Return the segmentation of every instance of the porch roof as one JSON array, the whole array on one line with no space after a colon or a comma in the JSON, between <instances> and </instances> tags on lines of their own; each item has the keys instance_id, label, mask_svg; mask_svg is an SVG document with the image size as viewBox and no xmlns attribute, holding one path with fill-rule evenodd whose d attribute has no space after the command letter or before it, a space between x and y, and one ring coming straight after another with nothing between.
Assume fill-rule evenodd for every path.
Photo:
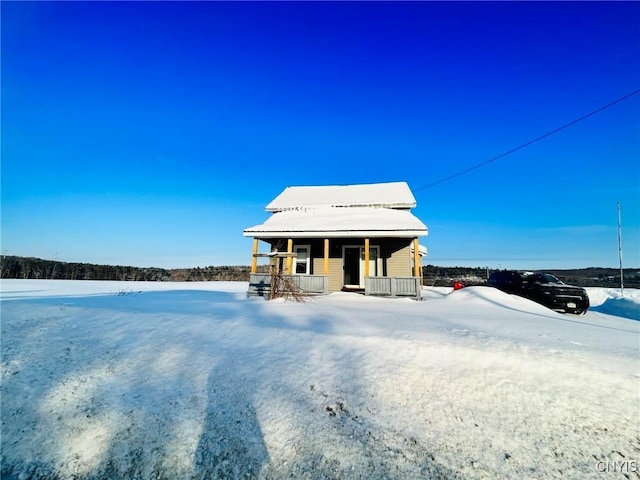
<instances>
[{"instance_id":1,"label":"porch roof","mask_svg":"<svg viewBox=\"0 0 640 480\"><path fill-rule=\"evenodd\" d=\"M320 207L315 208L275 212L262 224L245 229L243 233L246 237L265 238L334 238L343 237L347 238L360 237L412 237L425 236L429 233L427 227L409 211L384 208L360 207Z\"/></svg>"}]
</instances>

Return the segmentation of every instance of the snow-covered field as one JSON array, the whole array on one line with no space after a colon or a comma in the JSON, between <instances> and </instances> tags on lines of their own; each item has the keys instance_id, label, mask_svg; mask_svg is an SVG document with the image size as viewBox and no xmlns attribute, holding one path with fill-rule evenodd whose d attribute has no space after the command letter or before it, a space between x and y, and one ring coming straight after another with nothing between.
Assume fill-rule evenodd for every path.
<instances>
[{"instance_id":1,"label":"snow-covered field","mask_svg":"<svg viewBox=\"0 0 640 480\"><path fill-rule=\"evenodd\" d=\"M584 316L560 315L530 301L486 287L424 289L424 301L371 298L343 292L298 303L245 298L247 283L143 283L5 280L1 282L2 478L203 478L373 478L396 479L449 478L640 478L640 401L639 397L640 291L627 288L623 299L616 290L588 289L593 308Z\"/></svg>"}]
</instances>

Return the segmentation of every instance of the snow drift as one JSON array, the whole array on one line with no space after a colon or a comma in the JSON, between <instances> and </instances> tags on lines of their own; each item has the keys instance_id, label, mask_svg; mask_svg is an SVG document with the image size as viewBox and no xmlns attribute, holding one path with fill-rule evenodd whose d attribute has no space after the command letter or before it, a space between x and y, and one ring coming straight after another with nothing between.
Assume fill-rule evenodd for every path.
<instances>
[{"instance_id":1,"label":"snow drift","mask_svg":"<svg viewBox=\"0 0 640 480\"><path fill-rule=\"evenodd\" d=\"M612 315L628 318L636 320L640 320L640 300L637 289L626 289L623 296L619 289L591 288L587 288L591 304L591 310Z\"/></svg>"}]
</instances>

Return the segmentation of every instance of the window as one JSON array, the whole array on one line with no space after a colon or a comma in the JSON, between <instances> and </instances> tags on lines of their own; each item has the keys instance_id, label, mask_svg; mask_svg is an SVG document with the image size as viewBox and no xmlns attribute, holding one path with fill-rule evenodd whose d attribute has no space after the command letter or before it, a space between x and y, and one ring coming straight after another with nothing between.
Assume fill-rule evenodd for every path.
<instances>
[{"instance_id":1,"label":"window","mask_svg":"<svg viewBox=\"0 0 640 480\"><path fill-rule=\"evenodd\" d=\"M310 245L298 245L294 247L294 252L298 255L294 259L293 274L310 274Z\"/></svg>"}]
</instances>

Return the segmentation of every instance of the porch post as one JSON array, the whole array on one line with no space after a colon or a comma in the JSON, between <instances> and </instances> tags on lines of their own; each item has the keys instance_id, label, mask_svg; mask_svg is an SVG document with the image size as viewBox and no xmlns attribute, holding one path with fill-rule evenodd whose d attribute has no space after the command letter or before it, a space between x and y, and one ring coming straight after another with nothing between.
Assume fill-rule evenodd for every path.
<instances>
[{"instance_id":1,"label":"porch post","mask_svg":"<svg viewBox=\"0 0 640 480\"><path fill-rule=\"evenodd\" d=\"M419 242L417 237L413 239L414 259L414 276L416 277L420 277L421 279L421 283L422 285L421 265L419 253Z\"/></svg>"},{"instance_id":2,"label":"porch post","mask_svg":"<svg viewBox=\"0 0 640 480\"><path fill-rule=\"evenodd\" d=\"M256 273L257 271L257 262L258 246L258 242L259 242L258 238L254 238L253 241L253 252L251 266L251 273Z\"/></svg>"},{"instance_id":3,"label":"porch post","mask_svg":"<svg viewBox=\"0 0 640 480\"><path fill-rule=\"evenodd\" d=\"M286 274L289 275L292 273L292 257L288 255L286 262ZM293 239L288 239L287 246L287 253L291 254L293 250Z\"/></svg>"},{"instance_id":4,"label":"porch post","mask_svg":"<svg viewBox=\"0 0 640 480\"><path fill-rule=\"evenodd\" d=\"M328 276L329 272L329 239L327 238L325 239L324 240L324 255L323 274Z\"/></svg>"},{"instance_id":5,"label":"porch post","mask_svg":"<svg viewBox=\"0 0 640 480\"><path fill-rule=\"evenodd\" d=\"M364 241L365 258L364 259L365 262L364 267L364 275L365 277L369 277L370 271L369 273L370 267L369 269L370 249L370 242L369 238L365 238Z\"/></svg>"}]
</instances>

